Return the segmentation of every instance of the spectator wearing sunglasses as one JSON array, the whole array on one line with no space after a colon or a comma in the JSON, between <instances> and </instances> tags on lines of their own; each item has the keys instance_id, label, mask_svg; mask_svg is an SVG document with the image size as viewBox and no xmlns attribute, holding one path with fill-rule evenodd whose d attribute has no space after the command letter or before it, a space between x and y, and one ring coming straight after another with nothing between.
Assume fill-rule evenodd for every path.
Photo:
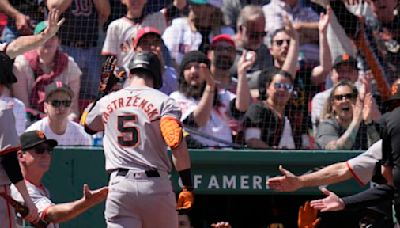
<instances>
[{"instance_id":1,"label":"spectator wearing sunglasses","mask_svg":"<svg viewBox=\"0 0 400 228\"><path fill-rule=\"evenodd\" d=\"M299 46L299 34L294 27L293 23L286 16L284 19L284 27L276 30L269 34L269 50L274 59L274 67L286 71L292 75L294 91L287 106L287 114L293 128L295 144L297 148L308 149L315 147L309 143L311 124L308 107L309 101L315 93L319 89L318 85L323 82L326 76L329 72L331 68L330 50L327 40L327 29L332 15L332 11L328 9L327 13L320 16L319 26L320 46L321 46L319 58L320 64L314 68L298 66Z\"/></svg>"},{"instance_id":2,"label":"spectator wearing sunglasses","mask_svg":"<svg viewBox=\"0 0 400 228\"><path fill-rule=\"evenodd\" d=\"M302 6L300 0L271 0L270 3L264 6L263 9L267 23L265 29L268 32L272 32L284 26L284 21L283 17L287 16L299 34L300 42L300 51L304 53L304 57L306 62L313 63L317 63L319 58L318 43L319 36L318 35L318 27L319 15L309 7Z\"/></svg>"},{"instance_id":3,"label":"spectator wearing sunglasses","mask_svg":"<svg viewBox=\"0 0 400 228\"><path fill-rule=\"evenodd\" d=\"M37 208L41 219L49 223L47 228L56 228L60 227L57 223L68 221L81 214L95 205L103 201L107 196L108 188L106 187L91 191L87 185L84 185L83 190L83 197L75 201L60 204L56 204L51 201L49 190L42 184L42 178L50 168L54 147L58 145L57 141L53 139L48 139L42 131L27 131L21 135L20 139L21 143L21 150L17 152L18 160L21 167L21 171L25 181L29 194ZM13 198L22 203L23 203L23 199L14 186L11 186L11 194ZM16 220L18 227L35 227L31 224L28 224L18 216Z\"/></svg>"},{"instance_id":4,"label":"spectator wearing sunglasses","mask_svg":"<svg viewBox=\"0 0 400 228\"><path fill-rule=\"evenodd\" d=\"M249 5L244 7L240 12L240 14L236 24L237 24L237 31L234 37L236 45L236 58L233 66L230 70L231 75L236 79L238 76L237 74L238 64L243 52L248 51L254 51L256 54L255 58L255 62L252 67L247 70L247 77L249 81L249 85L251 89L258 89L258 81L259 75L263 69L268 68L272 66L272 59L268 51L267 47L264 43L264 39L267 34L265 30L265 17L263 11L258 7L253 5Z\"/></svg>"},{"instance_id":5,"label":"spectator wearing sunglasses","mask_svg":"<svg viewBox=\"0 0 400 228\"><path fill-rule=\"evenodd\" d=\"M74 59L60 49L60 41L57 34L52 37L52 38L35 50L29 51L16 57L14 64L14 72L18 80L12 87L12 95L21 100L29 111L28 113L31 121L35 121L43 117L44 107L44 91L46 86L55 81L61 81L69 86L73 90L76 95L79 92L81 84L81 71ZM69 119L75 119L79 116L78 103L78 97L75 97L72 104L72 111ZM41 21L36 27L34 31L35 35L41 34L47 27L48 21Z\"/></svg>"},{"instance_id":6,"label":"spectator wearing sunglasses","mask_svg":"<svg viewBox=\"0 0 400 228\"><path fill-rule=\"evenodd\" d=\"M365 84L360 89L360 93L353 84L348 81L341 81L336 85L334 86L329 97L328 102L326 102L322 120L317 130L316 141L319 148L327 150L366 150L374 143L379 140L378 126L377 121L380 117L380 113L377 106L374 101L370 92L365 90Z\"/></svg>"},{"instance_id":7,"label":"spectator wearing sunglasses","mask_svg":"<svg viewBox=\"0 0 400 228\"><path fill-rule=\"evenodd\" d=\"M356 59L350 55L345 53L336 58L334 61L333 66L330 73L330 78L334 85L341 81L346 80L353 84L355 84L358 80L359 76ZM312 99L311 104L311 119L313 127L314 133L315 134L321 118L322 112L324 108L324 105L328 100L332 90L332 87L321 92L316 94Z\"/></svg>"},{"instance_id":8,"label":"spectator wearing sunglasses","mask_svg":"<svg viewBox=\"0 0 400 228\"><path fill-rule=\"evenodd\" d=\"M285 108L290 98L293 88L293 80L291 75L283 70L273 69L268 71L264 71L260 76L259 85L260 102L251 105L245 115L244 125L245 129L245 141L248 147L256 149L295 149L293 134L290 122L287 116L285 116Z\"/></svg>"},{"instance_id":9,"label":"spectator wearing sunglasses","mask_svg":"<svg viewBox=\"0 0 400 228\"><path fill-rule=\"evenodd\" d=\"M45 98L44 109L47 115L48 116L36 122L29 127L27 131L37 130L42 131L48 136L48 138L57 140L59 145L67 146L78 145L91 145L91 137L84 131L83 127L68 118L71 112L71 107L72 101L75 95L71 88L59 81L55 81L45 88Z\"/></svg>"}]
</instances>

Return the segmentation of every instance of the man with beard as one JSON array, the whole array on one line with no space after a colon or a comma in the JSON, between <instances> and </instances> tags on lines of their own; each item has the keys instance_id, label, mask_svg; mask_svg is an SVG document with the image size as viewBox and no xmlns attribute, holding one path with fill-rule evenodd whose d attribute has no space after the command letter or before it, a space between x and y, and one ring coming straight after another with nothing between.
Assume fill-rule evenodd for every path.
<instances>
[{"instance_id":1,"label":"man with beard","mask_svg":"<svg viewBox=\"0 0 400 228\"><path fill-rule=\"evenodd\" d=\"M213 38L210 49L208 52L208 58L210 59L211 63L210 69L215 81L219 82L219 88L222 89L222 88L227 89L234 93L235 85L232 80L229 70L230 70L234 62L236 54L236 46L234 42L229 35L225 34L221 34Z\"/></svg>"},{"instance_id":2,"label":"man with beard","mask_svg":"<svg viewBox=\"0 0 400 228\"><path fill-rule=\"evenodd\" d=\"M229 55L229 49L234 47L234 42L225 35L215 37L211 45L211 50L209 54L211 61L211 72L210 69L210 60L202 52L194 51L187 53L183 58L179 69L178 90L169 96L174 98L182 111L182 115L181 120L185 126L194 130L200 134L192 134L190 138L196 141L197 145L189 143L189 147L226 147L232 143L232 132L229 125L234 116L238 113L246 111L250 102L250 95L247 83L246 72L254 62L254 56L249 60L245 58L246 53L243 54L240 60L238 70L238 84L236 88L236 95L224 88L224 84L228 85L227 75L228 67L224 66L225 69L220 69L227 57L223 57L220 51L222 46L226 55ZM231 52L231 58L234 58ZM218 88L220 84L222 88ZM217 60L223 58L224 60ZM217 82L218 79L222 81Z\"/></svg>"},{"instance_id":3,"label":"man with beard","mask_svg":"<svg viewBox=\"0 0 400 228\"><path fill-rule=\"evenodd\" d=\"M233 35L234 33L233 29L227 26L223 26L222 19L223 18L216 15L221 15L220 8L222 5L222 0L190 0L189 10L190 9L188 17L182 17L173 20L171 25L165 31L163 35L163 39L173 58L179 66L185 53L196 50L206 51L210 43L210 39L219 34L226 34Z\"/></svg>"},{"instance_id":4,"label":"man with beard","mask_svg":"<svg viewBox=\"0 0 400 228\"><path fill-rule=\"evenodd\" d=\"M247 72L247 77L249 80L249 85L251 89L258 89L258 79L260 74L262 70L273 66L272 59L267 47L264 43L264 39L267 33L265 30L265 23L266 23L264 14L261 8L253 5L250 5L243 8L240 13L239 17L237 21L237 32L234 37L235 42L237 47L237 52L235 61L233 66L230 72L233 77L237 78L237 69L239 60L241 56L244 51L255 51L256 53L255 62L252 66Z\"/></svg>"},{"instance_id":5,"label":"man with beard","mask_svg":"<svg viewBox=\"0 0 400 228\"><path fill-rule=\"evenodd\" d=\"M157 55L160 60L161 64L162 78L163 82L160 91L168 95L177 89L177 83L176 72L174 68L169 66L165 65L163 57L161 50L162 50L162 42L160 31L153 27L144 27L139 30L138 31L136 36L133 42L134 52L138 52L147 51L152 52Z\"/></svg>"}]
</instances>

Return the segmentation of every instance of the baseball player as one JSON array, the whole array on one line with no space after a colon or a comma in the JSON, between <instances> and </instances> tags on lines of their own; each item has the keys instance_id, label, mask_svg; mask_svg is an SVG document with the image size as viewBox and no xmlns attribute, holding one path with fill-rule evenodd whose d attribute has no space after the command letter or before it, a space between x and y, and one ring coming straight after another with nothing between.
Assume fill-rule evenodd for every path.
<instances>
[{"instance_id":1,"label":"baseball player","mask_svg":"<svg viewBox=\"0 0 400 228\"><path fill-rule=\"evenodd\" d=\"M330 165L313 173L309 173L299 176L295 176L294 174L280 166L279 168L283 176L270 178L267 182L270 188L278 191L289 192L295 191L301 188L332 184L344 181L353 178L363 185L367 184L371 180L382 183L384 183L379 162L382 158L382 140L380 140L374 144L365 152L345 162L341 162ZM374 207L363 211L363 218L360 222L360 224L374 224L374 227L393 227L392 214L392 202L388 201L382 200L380 204ZM323 189L323 190L326 194L327 190Z\"/></svg>"},{"instance_id":2,"label":"baseball player","mask_svg":"<svg viewBox=\"0 0 400 228\"><path fill-rule=\"evenodd\" d=\"M15 126L15 121L11 105L4 101L0 101L0 149L2 153L6 153L7 150L14 151L0 157L0 193L4 193L9 194L10 190L10 182L13 183L21 194L29 210L29 215L25 218L30 221L37 221L38 218L37 209L30 198L24 181L20 169L15 151L15 147L19 142ZM64 20L59 21L59 12L54 10L49 13L48 17L49 23L48 28L39 34L32 36L26 36L20 37L8 44L0 44L0 95L5 88L16 82L16 78L12 71L13 63L12 59L26 51L36 48L43 44L56 34ZM14 217L15 217L14 211L6 201L0 198L0 222L3 227L15 227Z\"/></svg>"},{"instance_id":3,"label":"baseball player","mask_svg":"<svg viewBox=\"0 0 400 228\"><path fill-rule=\"evenodd\" d=\"M95 205L106 199L108 189L105 187L90 192L88 185L84 185L82 198L71 202L55 204L51 201L49 192L42 182L42 178L46 173L50 167L51 163L53 148L58 144L56 140L47 138L43 131L27 131L20 136L22 149L17 152L20 165L30 196L37 207L42 220L48 223L47 228L57 228L59 227L57 223L68 221L76 217ZM19 193L16 191L15 186L11 186L11 194L13 198L20 202L24 201ZM23 225L23 221L18 216L17 223L19 225Z\"/></svg>"},{"instance_id":4,"label":"baseball player","mask_svg":"<svg viewBox=\"0 0 400 228\"><path fill-rule=\"evenodd\" d=\"M183 138L182 127L179 121L181 113L174 100L156 89L160 88L162 84L160 62L156 54L144 51L135 54L129 65L130 73L127 80L128 87L112 93L100 99L89 113L84 121L87 132L92 133L99 131L104 131L104 150L106 162L106 170L110 173L109 192L106 203L105 218L109 228L124 227L140 228L145 227L159 227L174 228L178 227L178 218L176 210L187 210L191 208L194 199L192 191L191 164L186 144ZM175 205L175 197L168 174L171 169L171 165L167 151L167 145L171 148L174 165L180 176L183 186L183 190L179 195L177 209Z\"/></svg>"}]
</instances>

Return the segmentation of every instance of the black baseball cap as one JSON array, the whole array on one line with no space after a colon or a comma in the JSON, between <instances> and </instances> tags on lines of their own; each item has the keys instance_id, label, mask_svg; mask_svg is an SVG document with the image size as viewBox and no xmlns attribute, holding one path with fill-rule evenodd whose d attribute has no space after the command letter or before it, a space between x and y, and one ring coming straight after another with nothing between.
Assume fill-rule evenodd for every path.
<instances>
[{"instance_id":1,"label":"black baseball cap","mask_svg":"<svg viewBox=\"0 0 400 228\"><path fill-rule=\"evenodd\" d=\"M64 83L60 81L56 81L48 85L45 89L45 99L47 100L50 95L58 91L62 91L68 94L71 98L71 100L74 96L74 93L71 88Z\"/></svg>"},{"instance_id":2,"label":"black baseball cap","mask_svg":"<svg viewBox=\"0 0 400 228\"><path fill-rule=\"evenodd\" d=\"M340 65L345 64L351 65L352 66L357 69L357 63L356 59L355 59L350 55L346 53L341 55L340 55L336 57L334 62L333 64L333 68L337 69Z\"/></svg>"},{"instance_id":3,"label":"black baseball cap","mask_svg":"<svg viewBox=\"0 0 400 228\"><path fill-rule=\"evenodd\" d=\"M390 98L389 99L384 101L383 103L385 106L388 105L392 104L395 101L400 101L400 83L396 84L395 83L392 87L391 94L392 94Z\"/></svg>"},{"instance_id":4,"label":"black baseball cap","mask_svg":"<svg viewBox=\"0 0 400 228\"><path fill-rule=\"evenodd\" d=\"M131 72L138 69L142 69L147 71L151 73L154 78L158 78L161 77L161 64L159 59L158 56L151 52L145 51L141 52L137 52L131 60L129 64L129 68Z\"/></svg>"},{"instance_id":5,"label":"black baseball cap","mask_svg":"<svg viewBox=\"0 0 400 228\"><path fill-rule=\"evenodd\" d=\"M54 147L58 145L58 143L56 140L52 139L47 139L47 138L44 133L45 132L39 131L26 131L28 132L24 132L20 137L21 145L21 149L24 150L30 149L42 143L46 143L52 147Z\"/></svg>"}]
</instances>

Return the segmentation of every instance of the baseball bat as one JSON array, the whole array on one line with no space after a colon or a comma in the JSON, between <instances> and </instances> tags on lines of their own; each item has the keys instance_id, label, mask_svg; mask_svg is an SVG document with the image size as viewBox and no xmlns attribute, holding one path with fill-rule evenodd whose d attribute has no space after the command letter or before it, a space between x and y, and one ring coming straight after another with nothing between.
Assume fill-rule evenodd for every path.
<instances>
[{"instance_id":1,"label":"baseball bat","mask_svg":"<svg viewBox=\"0 0 400 228\"><path fill-rule=\"evenodd\" d=\"M0 150L0 156L10 153L19 151L20 149L21 151L21 146L19 145L17 146L11 146L6 148L2 150Z\"/></svg>"},{"instance_id":2,"label":"baseball bat","mask_svg":"<svg viewBox=\"0 0 400 228\"><path fill-rule=\"evenodd\" d=\"M15 209L15 211L19 213L20 214L22 218L24 218L29 214L29 210L26 206L15 200L10 196L3 192L4 193L0 193L0 196L10 205ZM32 223L35 228L46 228L48 224L46 221L40 220L36 223Z\"/></svg>"},{"instance_id":3,"label":"baseball bat","mask_svg":"<svg viewBox=\"0 0 400 228\"><path fill-rule=\"evenodd\" d=\"M197 135L206 139L211 140L215 142L221 143L227 145L225 146L239 149L244 149L245 147L246 146L235 143L229 142L225 140L221 139L211 135L198 131L189 127L185 126L184 129L184 130L190 134Z\"/></svg>"},{"instance_id":4,"label":"baseball bat","mask_svg":"<svg viewBox=\"0 0 400 228\"><path fill-rule=\"evenodd\" d=\"M361 31L358 36L356 42L355 42L358 49L363 53L367 63L369 66L375 79L377 84L377 88L381 96L383 101L387 100L391 95L391 91L389 83L387 82L385 72L382 66L379 62L378 58L376 54L372 48L375 45L371 45L371 42L368 40L366 35L364 31ZM361 21L362 26L365 26L363 21Z\"/></svg>"}]
</instances>

